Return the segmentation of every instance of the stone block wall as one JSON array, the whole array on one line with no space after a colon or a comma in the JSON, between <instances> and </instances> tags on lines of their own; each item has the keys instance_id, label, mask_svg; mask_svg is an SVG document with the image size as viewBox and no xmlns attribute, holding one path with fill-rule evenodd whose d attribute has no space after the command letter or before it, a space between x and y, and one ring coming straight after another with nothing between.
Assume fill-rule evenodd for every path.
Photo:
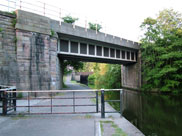
<instances>
[{"instance_id":1,"label":"stone block wall","mask_svg":"<svg viewBox=\"0 0 182 136\"><path fill-rule=\"evenodd\" d=\"M18 87L24 90L47 90L56 89L57 78L55 77L57 76L56 71L57 48L57 40L56 38L52 38L48 35L38 33L34 32L31 32L17 29L16 31L17 43L17 62L18 66L19 80L20 82Z\"/></svg>"},{"instance_id":2,"label":"stone block wall","mask_svg":"<svg viewBox=\"0 0 182 136\"><path fill-rule=\"evenodd\" d=\"M0 11L0 84L3 85L12 85L16 86L16 84L18 81L17 65L16 58L16 49L17 49L16 45L16 41L15 30L13 24L14 21L16 17L15 15L9 13L5 13Z\"/></svg>"},{"instance_id":3,"label":"stone block wall","mask_svg":"<svg viewBox=\"0 0 182 136\"><path fill-rule=\"evenodd\" d=\"M58 69L57 65L58 61L57 52L57 37L55 33L55 35L51 35L50 19L45 17L22 11L17 11L15 15L8 13L0 12L0 84L5 85L11 85L9 86L15 85L18 90L53 90L61 88L59 74L57 74ZM14 27L12 22L17 23Z\"/></svg>"}]
</instances>

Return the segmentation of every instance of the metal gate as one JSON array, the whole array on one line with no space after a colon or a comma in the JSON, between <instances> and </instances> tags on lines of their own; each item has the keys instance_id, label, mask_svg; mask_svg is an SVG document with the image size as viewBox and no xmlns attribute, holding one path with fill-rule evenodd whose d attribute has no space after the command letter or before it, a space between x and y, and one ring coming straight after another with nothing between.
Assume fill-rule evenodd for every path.
<instances>
[{"instance_id":1,"label":"metal gate","mask_svg":"<svg viewBox=\"0 0 182 136\"><path fill-rule=\"evenodd\" d=\"M2 111L2 115L16 115L21 113L22 114L84 114L97 113L101 112L101 117L105 119L105 113L122 113L122 89L109 89L93 90L87 89L89 90L50 90L28 91L17 91L15 87L4 87L3 90L1 86L0 93L0 99L1 103L0 108ZM108 102L120 102L120 111L105 111L105 103ZM105 94L110 91L120 91L120 99L118 100L105 100ZM99 106L99 100L100 102L100 109ZM22 98L19 96L23 96Z\"/></svg>"}]
</instances>

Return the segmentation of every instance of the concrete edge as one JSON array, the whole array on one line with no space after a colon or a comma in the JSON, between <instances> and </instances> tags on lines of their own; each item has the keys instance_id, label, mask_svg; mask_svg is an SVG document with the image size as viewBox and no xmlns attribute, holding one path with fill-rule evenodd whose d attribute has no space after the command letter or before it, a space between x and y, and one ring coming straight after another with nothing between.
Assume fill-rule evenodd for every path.
<instances>
[{"instance_id":1,"label":"concrete edge","mask_svg":"<svg viewBox=\"0 0 182 136\"><path fill-rule=\"evenodd\" d=\"M124 117L117 119L113 119L114 122L117 126L118 124L118 127L122 129L128 136L145 136L142 132L131 123L125 118Z\"/></svg>"},{"instance_id":2,"label":"concrete edge","mask_svg":"<svg viewBox=\"0 0 182 136\"><path fill-rule=\"evenodd\" d=\"M122 129L124 133L125 132L128 136L145 136L139 129L130 122L124 117L122 116L121 118L119 113L115 113L111 114L107 113L104 115L106 116L105 120L111 120L109 117L108 119L109 115L113 115L112 121L117 125L118 125L118 127ZM114 111L115 110L111 105L106 102L105 104L106 108L106 110L110 111Z\"/></svg>"},{"instance_id":3,"label":"concrete edge","mask_svg":"<svg viewBox=\"0 0 182 136\"><path fill-rule=\"evenodd\" d=\"M95 122L95 136L102 136L101 132L100 121L101 120Z\"/></svg>"}]
</instances>

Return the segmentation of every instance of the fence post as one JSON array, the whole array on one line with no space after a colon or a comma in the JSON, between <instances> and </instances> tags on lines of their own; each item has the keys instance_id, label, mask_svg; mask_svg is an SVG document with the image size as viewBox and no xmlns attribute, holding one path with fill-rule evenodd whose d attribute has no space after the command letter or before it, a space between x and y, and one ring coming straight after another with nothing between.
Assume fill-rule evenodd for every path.
<instances>
[{"instance_id":1,"label":"fence post","mask_svg":"<svg viewBox=\"0 0 182 136\"><path fill-rule=\"evenodd\" d=\"M16 111L16 92L13 92L13 103L14 111ZM16 89L13 89L13 91L16 91Z\"/></svg>"},{"instance_id":2,"label":"fence post","mask_svg":"<svg viewBox=\"0 0 182 136\"><path fill-rule=\"evenodd\" d=\"M45 17L45 3L43 3L43 8L44 12L43 10L44 13L43 13Z\"/></svg>"},{"instance_id":3,"label":"fence post","mask_svg":"<svg viewBox=\"0 0 182 136\"><path fill-rule=\"evenodd\" d=\"M2 102L3 108L3 115L7 115L7 92L5 90L3 93L3 104Z\"/></svg>"},{"instance_id":4,"label":"fence post","mask_svg":"<svg viewBox=\"0 0 182 136\"><path fill-rule=\"evenodd\" d=\"M20 10L22 6L22 1L20 0Z\"/></svg>"},{"instance_id":5,"label":"fence post","mask_svg":"<svg viewBox=\"0 0 182 136\"><path fill-rule=\"evenodd\" d=\"M104 89L101 89L101 118L105 118L105 107L104 94Z\"/></svg>"},{"instance_id":6,"label":"fence post","mask_svg":"<svg viewBox=\"0 0 182 136\"><path fill-rule=\"evenodd\" d=\"M96 91L96 111L98 114L98 91Z\"/></svg>"},{"instance_id":7,"label":"fence post","mask_svg":"<svg viewBox=\"0 0 182 136\"><path fill-rule=\"evenodd\" d=\"M123 90L121 88L120 93L120 115L122 118L122 102Z\"/></svg>"}]
</instances>

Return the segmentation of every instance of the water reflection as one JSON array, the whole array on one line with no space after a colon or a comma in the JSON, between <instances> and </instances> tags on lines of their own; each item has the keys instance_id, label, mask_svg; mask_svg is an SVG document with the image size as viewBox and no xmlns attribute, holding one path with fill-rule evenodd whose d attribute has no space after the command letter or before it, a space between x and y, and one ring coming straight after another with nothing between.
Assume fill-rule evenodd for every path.
<instances>
[{"instance_id":1,"label":"water reflection","mask_svg":"<svg viewBox=\"0 0 182 136\"><path fill-rule=\"evenodd\" d=\"M144 133L145 135L150 136L181 136L182 134L182 95L169 95L153 94L130 91L125 90L123 93L123 116L126 118Z\"/></svg>"}]
</instances>

